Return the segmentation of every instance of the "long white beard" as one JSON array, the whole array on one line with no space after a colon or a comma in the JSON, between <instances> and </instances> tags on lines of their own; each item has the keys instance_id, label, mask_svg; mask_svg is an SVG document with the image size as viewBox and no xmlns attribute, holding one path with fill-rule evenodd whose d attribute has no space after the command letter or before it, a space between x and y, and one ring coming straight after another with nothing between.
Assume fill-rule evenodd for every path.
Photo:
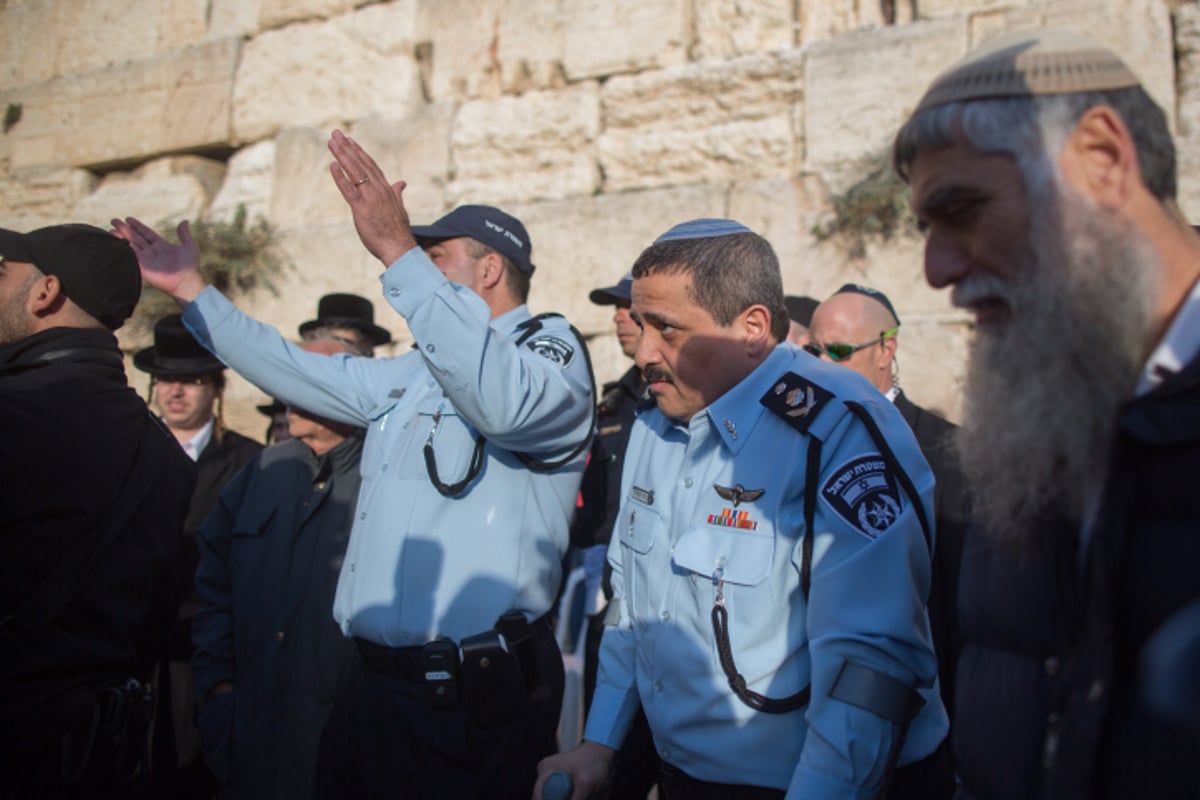
<instances>
[{"instance_id":1,"label":"long white beard","mask_svg":"<svg viewBox=\"0 0 1200 800\"><path fill-rule=\"evenodd\" d=\"M956 441L971 495L973 520L994 539L1014 542L1033 534L1035 520L1048 517L1080 521L1088 493L1100 488L1106 471L1118 410L1131 397L1150 343L1152 312L1162 268L1147 243L1131 230L1118 229L1077 198L1060 195L1063 225L1056 232L1052 214L1042 214L1032 226L1030 250L1015 284L984 277L978 286L959 284L954 295L958 301L977 291L1006 296L1013 313L1008 322L981 326L972 347L964 399L964 421Z\"/></svg>"}]
</instances>

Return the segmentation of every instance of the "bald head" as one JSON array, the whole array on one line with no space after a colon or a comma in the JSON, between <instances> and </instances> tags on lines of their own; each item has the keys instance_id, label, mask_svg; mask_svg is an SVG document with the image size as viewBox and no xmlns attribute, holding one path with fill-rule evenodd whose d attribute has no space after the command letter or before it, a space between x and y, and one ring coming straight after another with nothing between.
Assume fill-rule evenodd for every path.
<instances>
[{"instance_id":1,"label":"bald head","mask_svg":"<svg viewBox=\"0 0 1200 800\"><path fill-rule=\"evenodd\" d=\"M886 306L868 295L852 292L842 292L832 296L820 304L813 314L811 326L811 344L823 350L832 344L866 345L838 363L860 373L882 392L886 393L893 388L892 365L898 343L894 335L881 339L881 335L897 326L896 319ZM822 359L831 360L826 352L821 354Z\"/></svg>"}]
</instances>

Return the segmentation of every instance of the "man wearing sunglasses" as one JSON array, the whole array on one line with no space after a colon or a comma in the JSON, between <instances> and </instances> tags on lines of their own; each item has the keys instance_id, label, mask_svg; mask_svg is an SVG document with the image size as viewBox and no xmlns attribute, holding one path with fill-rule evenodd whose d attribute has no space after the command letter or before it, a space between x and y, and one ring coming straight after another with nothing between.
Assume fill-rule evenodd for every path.
<instances>
[{"instance_id":1,"label":"man wearing sunglasses","mask_svg":"<svg viewBox=\"0 0 1200 800\"><path fill-rule=\"evenodd\" d=\"M1197 665L1188 662L1200 633L1173 631L1200 603L1200 435L1200 241L1177 202L1177 169L1168 116L1117 54L1095 41L1067 31L1040 30L1007 35L985 43L934 80L895 139L893 164L909 185L913 210L926 236L924 266L927 281L976 319L957 445L971 498L971 530L965 541L960 598L961 642L954 754L965 797L1195 798L1200 784L1200 711L1195 708Z\"/></svg>"},{"instance_id":2,"label":"man wearing sunglasses","mask_svg":"<svg viewBox=\"0 0 1200 800\"><path fill-rule=\"evenodd\" d=\"M936 477L935 514L937 537L928 609L938 659L942 698L952 720L957 642L957 587L965 524L962 475L950 447L956 426L910 401L899 387L897 357L900 321L888 296L872 288L853 283L844 285L815 309L811 324L811 341L803 348L811 354L839 364L862 375L894 404L913 432Z\"/></svg>"}]
</instances>

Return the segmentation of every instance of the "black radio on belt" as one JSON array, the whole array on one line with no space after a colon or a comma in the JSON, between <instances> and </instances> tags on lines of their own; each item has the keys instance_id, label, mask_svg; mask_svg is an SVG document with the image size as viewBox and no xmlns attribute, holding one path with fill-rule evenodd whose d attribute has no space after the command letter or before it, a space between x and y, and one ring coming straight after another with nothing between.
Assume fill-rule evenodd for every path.
<instances>
[{"instance_id":1,"label":"black radio on belt","mask_svg":"<svg viewBox=\"0 0 1200 800\"><path fill-rule=\"evenodd\" d=\"M528 693L519 653L528 637L523 615L520 626L514 620L502 618L495 629L463 639L461 643L461 673L468 706L475 721L483 728L502 724L520 716L528 706ZM509 630L516 636L517 642L507 638Z\"/></svg>"},{"instance_id":2,"label":"black radio on belt","mask_svg":"<svg viewBox=\"0 0 1200 800\"><path fill-rule=\"evenodd\" d=\"M458 705L459 697L456 674L458 667L458 649L454 642L447 638L440 638L424 645L421 649L421 665L427 700L432 706L446 708Z\"/></svg>"}]
</instances>

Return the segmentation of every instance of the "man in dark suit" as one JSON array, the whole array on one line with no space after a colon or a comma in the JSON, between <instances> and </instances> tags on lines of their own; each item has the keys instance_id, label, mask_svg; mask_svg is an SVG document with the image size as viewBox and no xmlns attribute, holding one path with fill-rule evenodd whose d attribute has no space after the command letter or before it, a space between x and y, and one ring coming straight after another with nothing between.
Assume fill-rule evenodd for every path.
<instances>
[{"instance_id":1,"label":"man in dark suit","mask_svg":"<svg viewBox=\"0 0 1200 800\"><path fill-rule=\"evenodd\" d=\"M154 328L154 345L136 352L134 366L151 375L151 395L165 424L197 467L197 481L185 523L185 546L177 564L177 580L185 598L172 636L169 651L169 699L179 769L178 784L161 786L161 794L194 797L211 796L211 780L205 772L200 756L198 737L193 723L194 707L191 666L191 620L197 606L193 581L199 558L195 534L215 505L225 485L263 448L261 444L224 426L220 406L225 385L224 365L198 344L184 326L178 313L159 319ZM158 726L156 749L161 754L171 748L162 738L169 726ZM170 768L164 766L157 778L170 782Z\"/></svg>"},{"instance_id":2,"label":"man in dark suit","mask_svg":"<svg viewBox=\"0 0 1200 800\"><path fill-rule=\"evenodd\" d=\"M958 649L957 590L965 524L963 479L950 445L955 426L941 417L911 402L899 388L897 359L899 321L891 302L881 291L849 283L819 305L812 315L811 340L804 348L814 355L839 363L861 374L891 400L908 423L935 475L936 546L928 610L939 662L939 676L943 700L953 723L955 663Z\"/></svg>"}]
</instances>

